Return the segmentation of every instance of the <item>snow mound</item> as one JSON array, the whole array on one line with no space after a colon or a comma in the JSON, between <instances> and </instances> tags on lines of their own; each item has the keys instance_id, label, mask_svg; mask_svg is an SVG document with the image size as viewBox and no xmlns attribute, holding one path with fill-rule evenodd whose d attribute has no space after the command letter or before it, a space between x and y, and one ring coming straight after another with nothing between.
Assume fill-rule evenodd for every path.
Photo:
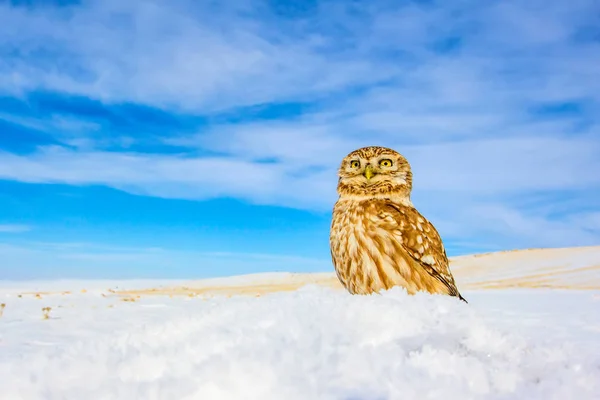
<instances>
[{"instance_id":1,"label":"snow mound","mask_svg":"<svg viewBox=\"0 0 600 400\"><path fill-rule=\"evenodd\" d=\"M421 294L410 296L398 288L374 296L352 296L343 291L309 285L296 291L272 293L259 297L244 296L204 298L149 296L130 303L90 293L44 297L45 303L54 302L51 318L44 320L32 312L45 304L36 298L11 298L0 324L0 377L4 399L209 399L364 400L397 399L600 399L600 351L598 339L599 303L589 292L568 292L537 291L537 296L523 292L493 291L468 293L469 305L450 297Z\"/></svg>"}]
</instances>

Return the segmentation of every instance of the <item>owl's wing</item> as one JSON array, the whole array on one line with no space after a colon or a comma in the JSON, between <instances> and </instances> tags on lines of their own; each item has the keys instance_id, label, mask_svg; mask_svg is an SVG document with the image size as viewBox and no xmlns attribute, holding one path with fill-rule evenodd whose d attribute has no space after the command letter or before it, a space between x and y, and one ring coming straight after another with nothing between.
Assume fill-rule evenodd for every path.
<instances>
[{"instance_id":1,"label":"owl's wing","mask_svg":"<svg viewBox=\"0 0 600 400\"><path fill-rule=\"evenodd\" d=\"M376 223L386 229L395 231L400 245L412 258L417 263L428 273L447 287L449 294L467 302L459 292L449 268L449 262L440 236L435 227L414 208L400 205L381 200L377 200L372 210L376 215Z\"/></svg>"}]
</instances>

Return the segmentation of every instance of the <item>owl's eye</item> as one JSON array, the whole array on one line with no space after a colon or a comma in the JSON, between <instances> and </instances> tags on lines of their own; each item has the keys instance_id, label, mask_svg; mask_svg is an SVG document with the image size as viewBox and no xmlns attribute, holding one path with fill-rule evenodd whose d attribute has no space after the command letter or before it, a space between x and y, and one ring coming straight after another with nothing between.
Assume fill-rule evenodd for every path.
<instances>
[{"instance_id":1,"label":"owl's eye","mask_svg":"<svg viewBox=\"0 0 600 400\"><path fill-rule=\"evenodd\" d=\"M360 166L360 161L356 160L352 160L350 164L351 168L359 168Z\"/></svg>"},{"instance_id":2,"label":"owl's eye","mask_svg":"<svg viewBox=\"0 0 600 400\"><path fill-rule=\"evenodd\" d=\"M379 165L382 167L391 167L392 165L392 161L389 159L384 159L380 161Z\"/></svg>"}]
</instances>

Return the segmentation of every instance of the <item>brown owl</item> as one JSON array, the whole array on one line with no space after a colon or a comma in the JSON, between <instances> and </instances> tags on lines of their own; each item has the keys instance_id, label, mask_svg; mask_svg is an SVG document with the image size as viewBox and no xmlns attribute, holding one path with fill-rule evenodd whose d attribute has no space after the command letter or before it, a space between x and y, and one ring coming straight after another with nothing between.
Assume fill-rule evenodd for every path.
<instances>
[{"instance_id":1,"label":"brown owl","mask_svg":"<svg viewBox=\"0 0 600 400\"><path fill-rule=\"evenodd\" d=\"M466 302L459 292L449 268L446 252L439 234L433 225L416 210L410 199L412 187L412 173L408 161L400 154L392 149L381 147L365 147L352 152L344 158L338 171L339 179L337 190L339 197L334 207L330 235L331 254L336 273L343 286L352 294L368 294L396 286L404 287L410 295L420 291L455 296Z\"/></svg>"}]
</instances>

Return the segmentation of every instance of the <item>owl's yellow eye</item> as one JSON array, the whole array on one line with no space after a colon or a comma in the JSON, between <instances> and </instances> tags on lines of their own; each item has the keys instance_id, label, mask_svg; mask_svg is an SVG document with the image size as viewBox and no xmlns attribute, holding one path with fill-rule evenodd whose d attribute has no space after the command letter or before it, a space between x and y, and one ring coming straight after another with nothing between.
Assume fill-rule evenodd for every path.
<instances>
[{"instance_id":1,"label":"owl's yellow eye","mask_svg":"<svg viewBox=\"0 0 600 400\"><path fill-rule=\"evenodd\" d=\"M391 167L392 165L392 161L389 159L384 159L380 161L379 165L382 167Z\"/></svg>"},{"instance_id":2,"label":"owl's yellow eye","mask_svg":"<svg viewBox=\"0 0 600 400\"><path fill-rule=\"evenodd\" d=\"M356 160L352 160L350 164L351 168L359 168L360 166L360 161Z\"/></svg>"}]
</instances>

